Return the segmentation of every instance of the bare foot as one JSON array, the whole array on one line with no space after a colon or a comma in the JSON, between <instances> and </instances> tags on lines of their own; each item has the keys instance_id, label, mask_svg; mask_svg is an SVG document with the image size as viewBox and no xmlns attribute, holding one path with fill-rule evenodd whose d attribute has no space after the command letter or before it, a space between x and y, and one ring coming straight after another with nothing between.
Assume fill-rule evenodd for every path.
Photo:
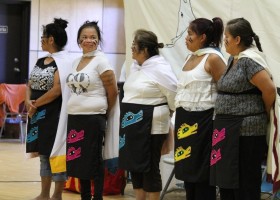
<instances>
[{"instance_id":1,"label":"bare foot","mask_svg":"<svg viewBox=\"0 0 280 200\"><path fill-rule=\"evenodd\" d=\"M51 197L50 200L62 200L62 197Z\"/></svg>"},{"instance_id":2,"label":"bare foot","mask_svg":"<svg viewBox=\"0 0 280 200\"><path fill-rule=\"evenodd\" d=\"M40 195L38 196L32 200L50 200L50 197L44 197Z\"/></svg>"}]
</instances>

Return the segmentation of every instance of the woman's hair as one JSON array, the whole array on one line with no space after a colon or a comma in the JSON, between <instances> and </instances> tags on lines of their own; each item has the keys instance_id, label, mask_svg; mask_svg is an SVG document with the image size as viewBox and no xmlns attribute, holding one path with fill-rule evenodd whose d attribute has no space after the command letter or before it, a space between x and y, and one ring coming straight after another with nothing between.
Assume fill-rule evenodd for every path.
<instances>
[{"instance_id":1,"label":"woman's hair","mask_svg":"<svg viewBox=\"0 0 280 200\"><path fill-rule=\"evenodd\" d=\"M246 47L248 47L252 46L253 40L255 40L256 45L260 52L261 50L262 52L262 48L260 43L259 38L254 32L251 26L251 25L246 19L242 18L235 18L237 19L233 19L228 22L226 28L229 33L234 37L240 36L241 44L242 44Z\"/></svg>"},{"instance_id":2,"label":"woman's hair","mask_svg":"<svg viewBox=\"0 0 280 200\"><path fill-rule=\"evenodd\" d=\"M139 50L144 50L146 47L149 55L149 57L151 57L155 55L159 55L159 48L163 48L164 46L164 44L162 43L158 43L158 41L157 37L153 32L142 29L139 29L135 31L134 36L134 43L137 44Z\"/></svg>"},{"instance_id":3,"label":"woman's hair","mask_svg":"<svg viewBox=\"0 0 280 200\"><path fill-rule=\"evenodd\" d=\"M89 20L85 21L83 25L79 28L77 36L77 42L79 46L80 42L80 35L83 29L88 28L94 28L97 32L99 43L102 43L101 32L101 31L98 25L98 21L87 21Z\"/></svg>"},{"instance_id":4,"label":"woman's hair","mask_svg":"<svg viewBox=\"0 0 280 200\"><path fill-rule=\"evenodd\" d=\"M58 51L61 51L64 47L66 44L68 39L67 34L65 30L67 26L68 22L66 20L59 18L60 19L54 18L54 22L46 25L44 26L43 24L43 36L50 37L51 35L54 39L54 41Z\"/></svg>"},{"instance_id":5,"label":"woman's hair","mask_svg":"<svg viewBox=\"0 0 280 200\"><path fill-rule=\"evenodd\" d=\"M218 17L216 17L211 20L204 18L198 18L190 22L189 27L190 29L198 35L202 35L205 34L206 36L206 42L205 42L203 47L207 47L212 46L210 47L215 47L219 48L221 44L223 31L224 31L224 28L222 19Z\"/></svg>"}]
</instances>

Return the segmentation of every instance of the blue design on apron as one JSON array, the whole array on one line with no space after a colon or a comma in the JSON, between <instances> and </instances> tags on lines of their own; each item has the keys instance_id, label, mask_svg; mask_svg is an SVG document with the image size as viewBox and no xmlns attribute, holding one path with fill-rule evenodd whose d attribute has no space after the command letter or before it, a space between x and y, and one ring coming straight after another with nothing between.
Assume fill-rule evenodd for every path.
<instances>
[{"instance_id":1,"label":"blue design on apron","mask_svg":"<svg viewBox=\"0 0 280 200\"><path fill-rule=\"evenodd\" d=\"M146 172L150 170L151 150L151 132L153 116L154 107L167 104L147 105L127 103L121 103L120 124L121 124L119 134L119 168L127 170L134 172Z\"/></svg>"}]
</instances>

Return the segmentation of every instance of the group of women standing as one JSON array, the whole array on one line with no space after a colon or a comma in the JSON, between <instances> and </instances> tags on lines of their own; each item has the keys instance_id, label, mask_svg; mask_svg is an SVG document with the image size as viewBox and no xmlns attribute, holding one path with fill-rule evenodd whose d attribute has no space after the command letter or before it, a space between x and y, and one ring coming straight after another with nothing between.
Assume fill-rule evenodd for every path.
<instances>
[{"instance_id":1,"label":"group of women standing","mask_svg":"<svg viewBox=\"0 0 280 200\"><path fill-rule=\"evenodd\" d=\"M276 98L276 89L271 76L267 70L268 66L264 58L258 36L253 31L249 22L243 18L231 19L227 24L225 30L221 19L217 17L210 20L201 17L190 22L185 42L187 47L192 52L187 57L177 80L169 65L158 53L158 48L162 47L154 33L144 30L136 30L131 50L134 61L131 67L131 71L124 85L124 96L121 107L120 150L120 166L131 171L131 177L137 200L145 200L147 196L151 200L158 200L162 186L159 165L162 145L168 133L168 128L172 114L176 110L174 136L175 146L174 151L175 173L176 178L184 181L187 200L209 200L216 199L216 186L220 187L220 195L222 200L253 200L260 199L261 171L261 164L265 158L266 144L266 135L270 111ZM223 32L225 49L230 55L227 63L220 51Z\"/></svg>"},{"instance_id":2,"label":"group of women standing","mask_svg":"<svg viewBox=\"0 0 280 200\"><path fill-rule=\"evenodd\" d=\"M164 46L153 32L142 29L136 30L131 48L134 61L124 85L124 95L120 107L119 167L130 171L137 200L158 200L162 186L159 165L162 147L170 131L170 120L175 110L174 151L175 173L176 178L184 181L187 200L209 200L216 199L216 186L220 187L221 200L260 200L261 166L266 148L265 138L270 111L275 100L276 89L271 76L266 70L268 66L264 58L258 36L253 31L249 22L243 18L230 20L224 30L223 21L217 17L210 20L201 17L190 22L185 42L190 53L187 57L178 78L174 74L171 66L158 52ZM62 184L66 179L66 173L52 174L48 159L55 139L61 105L62 75L71 92L67 100L68 121L67 126L67 175L80 178L82 200L91 200L91 178L94 183L94 200L102 199L104 171L102 148L108 114L116 103L117 91L115 76L112 68L104 54L97 49L102 39L97 22L85 22L78 31L77 41L83 52L83 56L74 61L66 76L60 73L60 68L54 56L60 52L67 41L61 44L61 38L53 32L49 31L48 26L52 26L52 30L59 30L64 34L67 22L61 19L56 19L53 24L45 26L41 42L43 50L50 52L50 56L39 59L31 73L26 101L29 111L27 152L39 152L41 164L42 190L37 200L50 199L50 186L52 178L56 181L56 189L51 200L61 199ZM223 32L225 49L231 55L227 63L220 51ZM54 121L50 126L50 119Z\"/></svg>"}]
</instances>

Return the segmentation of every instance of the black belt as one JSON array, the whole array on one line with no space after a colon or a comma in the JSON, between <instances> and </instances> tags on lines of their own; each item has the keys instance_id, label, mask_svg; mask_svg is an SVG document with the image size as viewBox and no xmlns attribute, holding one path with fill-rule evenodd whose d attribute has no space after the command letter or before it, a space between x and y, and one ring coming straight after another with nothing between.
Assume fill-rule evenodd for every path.
<instances>
[{"instance_id":1,"label":"black belt","mask_svg":"<svg viewBox=\"0 0 280 200\"><path fill-rule=\"evenodd\" d=\"M218 90L218 94L225 95L238 95L251 94L262 95L262 92L257 88L254 88L240 92L235 92L237 93L233 92L219 91Z\"/></svg>"}]
</instances>

